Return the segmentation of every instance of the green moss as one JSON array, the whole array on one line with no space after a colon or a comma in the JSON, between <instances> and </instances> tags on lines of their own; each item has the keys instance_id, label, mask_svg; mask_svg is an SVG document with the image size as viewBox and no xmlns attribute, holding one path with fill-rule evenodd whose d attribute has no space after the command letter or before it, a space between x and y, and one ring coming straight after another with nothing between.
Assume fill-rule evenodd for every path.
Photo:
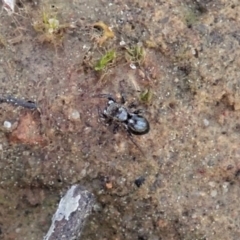
<instances>
[{"instance_id":1,"label":"green moss","mask_svg":"<svg viewBox=\"0 0 240 240\"><path fill-rule=\"evenodd\" d=\"M33 27L35 30L35 31L43 33L55 33L59 30L60 24L59 26L59 21L55 13L54 14L44 9L42 9L39 20L35 21L34 20Z\"/></svg>"},{"instance_id":2,"label":"green moss","mask_svg":"<svg viewBox=\"0 0 240 240\"><path fill-rule=\"evenodd\" d=\"M113 50L111 50L109 51L100 58L95 65L94 68L95 71L102 71L106 69L109 65L109 64L113 63L116 57L116 52Z\"/></svg>"},{"instance_id":3,"label":"green moss","mask_svg":"<svg viewBox=\"0 0 240 240\"><path fill-rule=\"evenodd\" d=\"M145 51L143 47L141 46L135 45L137 46L129 47L131 48L126 48L126 52L125 57L128 62L135 63L140 64L138 65L142 64L145 58Z\"/></svg>"},{"instance_id":4,"label":"green moss","mask_svg":"<svg viewBox=\"0 0 240 240\"><path fill-rule=\"evenodd\" d=\"M150 103L152 99L152 95L153 95L151 90L149 89L148 89L144 90L144 91L140 93L140 100L145 103Z\"/></svg>"},{"instance_id":5,"label":"green moss","mask_svg":"<svg viewBox=\"0 0 240 240\"><path fill-rule=\"evenodd\" d=\"M40 34L38 38L40 42L44 43L45 42L51 43L56 46L61 46L63 41L63 36L66 28L72 28L76 27L69 24L60 24L60 22L58 18L57 17L57 13L51 11L46 9L47 8L43 8L34 19L33 26L34 30Z\"/></svg>"},{"instance_id":6,"label":"green moss","mask_svg":"<svg viewBox=\"0 0 240 240\"><path fill-rule=\"evenodd\" d=\"M185 17L185 21L187 26L192 26L195 22L196 24L197 19L197 15L195 14L193 10L189 9L189 11L186 11L184 17Z\"/></svg>"},{"instance_id":7,"label":"green moss","mask_svg":"<svg viewBox=\"0 0 240 240\"><path fill-rule=\"evenodd\" d=\"M183 11L184 15L184 18L186 23L188 27L190 27L198 21L200 15L204 14L208 11L207 10L203 3L200 2L202 1L193 1L192 4L185 6Z\"/></svg>"}]
</instances>

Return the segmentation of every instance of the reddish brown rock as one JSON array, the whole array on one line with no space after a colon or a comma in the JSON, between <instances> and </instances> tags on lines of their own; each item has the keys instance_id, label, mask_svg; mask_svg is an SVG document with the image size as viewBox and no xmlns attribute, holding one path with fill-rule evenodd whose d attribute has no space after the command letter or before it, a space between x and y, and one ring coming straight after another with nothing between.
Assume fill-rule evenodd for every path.
<instances>
[{"instance_id":1,"label":"reddish brown rock","mask_svg":"<svg viewBox=\"0 0 240 240\"><path fill-rule=\"evenodd\" d=\"M12 143L19 143L35 145L36 144L44 144L44 139L40 132L40 120L38 114L36 114L37 116L33 115L35 114L31 112L27 112L21 116L19 122L18 126L16 128L9 136L9 141Z\"/></svg>"}]
</instances>

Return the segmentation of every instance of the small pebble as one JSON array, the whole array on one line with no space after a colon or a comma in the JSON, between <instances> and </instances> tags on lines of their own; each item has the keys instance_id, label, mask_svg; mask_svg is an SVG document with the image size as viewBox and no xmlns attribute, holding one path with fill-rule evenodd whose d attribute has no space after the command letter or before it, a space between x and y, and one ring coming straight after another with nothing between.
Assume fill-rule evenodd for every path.
<instances>
[{"instance_id":1,"label":"small pebble","mask_svg":"<svg viewBox=\"0 0 240 240\"><path fill-rule=\"evenodd\" d=\"M223 188L223 193L227 193L228 192L228 188L229 184L228 182L224 182L222 186Z\"/></svg>"},{"instance_id":2,"label":"small pebble","mask_svg":"<svg viewBox=\"0 0 240 240\"><path fill-rule=\"evenodd\" d=\"M70 118L74 120L80 119L80 114L77 110L73 109L70 115Z\"/></svg>"},{"instance_id":3,"label":"small pebble","mask_svg":"<svg viewBox=\"0 0 240 240\"><path fill-rule=\"evenodd\" d=\"M211 192L211 196L214 197L218 196L217 195L217 190L212 190Z\"/></svg>"},{"instance_id":4,"label":"small pebble","mask_svg":"<svg viewBox=\"0 0 240 240\"><path fill-rule=\"evenodd\" d=\"M120 42L120 46L125 46L126 44L127 43L123 40L121 41Z\"/></svg>"},{"instance_id":5,"label":"small pebble","mask_svg":"<svg viewBox=\"0 0 240 240\"><path fill-rule=\"evenodd\" d=\"M112 189L113 185L112 182L107 182L105 185L106 188L108 189Z\"/></svg>"},{"instance_id":6,"label":"small pebble","mask_svg":"<svg viewBox=\"0 0 240 240\"><path fill-rule=\"evenodd\" d=\"M21 231L21 228L16 228L15 232L18 233L22 232Z\"/></svg>"},{"instance_id":7,"label":"small pebble","mask_svg":"<svg viewBox=\"0 0 240 240\"><path fill-rule=\"evenodd\" d=\"M205 127L209 126L209 121L206 119L204 119L203 122Z\"/></svg>"},{"instance_id":8,"label":"small pebble","mask_svg":"<svg viewBox=\"0 0 240 240\"><path fill-rule=\"evenodd\" d=\"M136 69L136 65L132 63L131 62L130 67L131 69L135 70Z\"/></svg>"},{"instance_id":9,"label":"small pebble","mask_svg":"<svg viewBox=\"0 0 240 240\"><path fill-rule=\"evenodd\" d=\"M138 178L134 181L135 185L139 188L145 181L145 178L142 176Z\"/></svg>"},{"instance_id":10,"label":"small pebble","mask_svg":"<svg viewBox=\"0 0 240 240\"><path fill-rule=\"evenodd\" d=\"M212 181L208 183L210 185L208 186L215 187L216 185L216 183Z\"/></svg>"},{"instance_id":11,"label":"small pebble","mask_svg":"<svg viewBox=\"0 0 240 240\"><path fill-rule=\"evenodd\" d=\"M197 52L196 51L193 47L191 50L193 56L194 55L195 56Z\"/></svg>"},{"instance_id":12,"label":"small pebble","mask_svg":"<svg viewBox=\"0 0 240 240\"><path fill-rule=\"evenodd\" d=\"M11 122L7 121L3 121L5 122L3 124L4 128L9 129L11 129L12 126Z\"/></svg>"}]
</instances>

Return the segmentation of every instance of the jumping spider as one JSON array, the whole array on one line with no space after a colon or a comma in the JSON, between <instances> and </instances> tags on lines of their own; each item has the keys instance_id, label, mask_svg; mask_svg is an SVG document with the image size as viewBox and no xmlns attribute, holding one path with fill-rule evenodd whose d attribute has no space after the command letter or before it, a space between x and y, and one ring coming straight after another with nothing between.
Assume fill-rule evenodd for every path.
<instances>
[{"instance_id":1,"label":"jumping spider","mask_svg":"<svg viewBox=\"0 0 240 240\"><path fill-rule=\"evenodd\" d=\"M99 110L99 115L103 117L107 122L111 124L112 123L116 125L116 126L120 125L124 126L127 131L131 136L133 134L138 135L142 135L148 133L150 129L149 123L146 118L141 115L141 110L136 110L132 111L128 108L124 106L125 100L122 95L122 100L121 104L116 102L116 101L111 95L107 94L102 94L97 97L100 97L107 98L108 102L106 107L103 111Z\"/></svg>"}]
</instances>

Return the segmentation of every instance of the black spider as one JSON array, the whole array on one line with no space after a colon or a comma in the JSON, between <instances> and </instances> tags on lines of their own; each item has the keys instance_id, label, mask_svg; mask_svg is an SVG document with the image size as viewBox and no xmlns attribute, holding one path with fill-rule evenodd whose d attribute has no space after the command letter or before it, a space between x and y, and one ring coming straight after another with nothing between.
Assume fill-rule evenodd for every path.
<instances>
[{"instance_id":1,"label":"black spider","mask_svg":"<svg viewBox=\"0 0 240 240\"><path fill-rule=\"evenodd\" d=\"M100 113L108 122L121 124L126 128L129 133L129 134L142 135L148 133L150 129L149 123L146 118L141 115L141 110L138 110L132 111L128 108L123 105L125 101L122 97L122 104L116 102L116 101L111 95L105 94L100 94L102 95L98 95L98 97L104 97L108 99L108 102L106 108L101 112Z\"/></svg>"}]
</instances>

